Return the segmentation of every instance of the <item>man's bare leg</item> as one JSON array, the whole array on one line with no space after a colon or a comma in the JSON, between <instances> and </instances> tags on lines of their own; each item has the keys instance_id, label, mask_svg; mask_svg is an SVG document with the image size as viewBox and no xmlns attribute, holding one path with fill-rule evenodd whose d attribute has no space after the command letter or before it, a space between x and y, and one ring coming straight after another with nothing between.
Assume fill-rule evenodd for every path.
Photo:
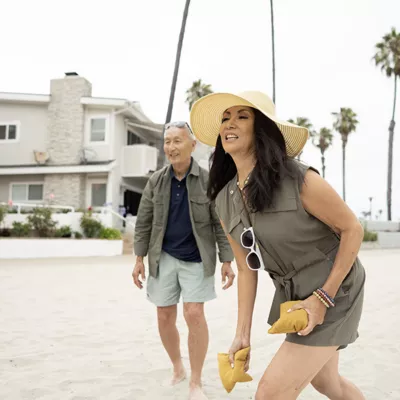
<instances>
[{"instance_id":1,"label":"man's bare leg","mask_svg":"<svg viewBox=\"0 0 400 400\"><path fill-rule=\"evenodd\" d=\"M180 337L176 326L177 312L177 304L172 306L164 307L157 307L159 333L163 344L170 358L173 365L173 377L171 382L172 386L177 384L186 378L186 373L182 361L180 349Z\"/></svg>"},{"instance_id":2,"label":"man's bare leg","mask_svg":"<svg viewBox=\"0 0 400 400\"><path fill-rule=\"evenodd\" d=\"M204 303L184 303L184 316L189 329L188 348L189 346L189 356L191 368L190 391L189 400L207 400L207 398L203 392L201 379L202 371L208 347L209 339L208 328L204 313Z\"/></svg>"}]
</instances>

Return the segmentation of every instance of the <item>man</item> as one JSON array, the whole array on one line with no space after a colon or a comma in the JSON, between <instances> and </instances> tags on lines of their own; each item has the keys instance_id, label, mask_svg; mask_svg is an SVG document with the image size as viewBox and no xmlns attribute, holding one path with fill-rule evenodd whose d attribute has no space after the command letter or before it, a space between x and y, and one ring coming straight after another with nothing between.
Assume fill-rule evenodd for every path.
<instances>
[{"instance_id":1,"label":"man","mask_svg":"<svg viewBox=\"0 0 400 400\"><path fill-rule=\"evenodd\" d=\"M189 399L196 400L207 399L201 387L201 374L208 347L208 329L204 313L204 303L215 298L214 277L216 265L216 241L218 244L220 261L223 263L221 273L224 290L231 286L235 276L231 266L233 254L215 211L214 204L209 201L206 194L208 173L191 157L197 143L188 124L184 122L175 122L166 125L164 140L164 151L171 165L156 172L150 177L142 196L136 221L134 247L137 260L132 274L135 285L141 289L145 278L144 258L148 253L149 275L147 286L147 298L157 306L158 324L161 340L173 364L173 386L185 379L186 373L181 358L179 333L176 326L177 304L182 294L184 315L189 331L189 356L191 369L190 390Z\"/></svg>"}]
</instances>

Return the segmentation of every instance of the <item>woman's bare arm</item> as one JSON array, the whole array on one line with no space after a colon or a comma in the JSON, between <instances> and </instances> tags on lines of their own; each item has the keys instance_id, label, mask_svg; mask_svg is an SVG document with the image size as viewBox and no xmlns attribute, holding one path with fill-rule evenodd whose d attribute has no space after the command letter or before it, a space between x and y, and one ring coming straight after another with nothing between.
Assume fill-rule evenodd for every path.
<instances>
[{"instance_id":1,"label":"woman's bare arm","mask_svg":"<svg viewBox=\"0 0 400 400\"><path fill-rule=\"evenodd\" d=\"M227 233L227 237L234 255L238 269L238 315L236 337L241 338L245 343L250 343L251 328L258 281L258 273L249 269L246 263L246 251Z\"/></svg>"},{"instance_id":2,"label":"woman's bare arm","mask_svg":"<svg viewBox=\"0 0 400 400\"><path fill-rule=\"evenodd\" d=\"M301 199L304 207L306 211L320 220L341 236L340 245L332 270L323 288L330 296L334 297L343 281L351 269L359 252L363 238L363 228L355 215L337 193L325 180L312 170L308 170L305 176L305 181L302 188Z\"/></svg>"}]
</instances>

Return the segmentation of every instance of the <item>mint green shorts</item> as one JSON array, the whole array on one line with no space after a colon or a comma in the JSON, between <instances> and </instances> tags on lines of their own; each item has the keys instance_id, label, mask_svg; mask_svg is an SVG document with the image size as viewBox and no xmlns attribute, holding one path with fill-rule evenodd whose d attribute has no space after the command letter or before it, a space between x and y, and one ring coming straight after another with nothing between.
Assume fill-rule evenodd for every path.
<instances>
[{"instance_id":1,"label":"mint green shorts","mask_svg":"<svg viewBox=\"0 0 400 400\"><path fill-rule=\"evenodd\" d=\"M197 303L203 303L216 298L215 285L215 280L214 276L208 277L204 277L204 268L202 263L185 262L177 259L162 251L160 258L159 267L159 272L157 278L149 276L147 283L147 298L154 304L159 307L164 307L179 304L181 294L184 303L194 302Z\"/></svg>"}]
</instances>

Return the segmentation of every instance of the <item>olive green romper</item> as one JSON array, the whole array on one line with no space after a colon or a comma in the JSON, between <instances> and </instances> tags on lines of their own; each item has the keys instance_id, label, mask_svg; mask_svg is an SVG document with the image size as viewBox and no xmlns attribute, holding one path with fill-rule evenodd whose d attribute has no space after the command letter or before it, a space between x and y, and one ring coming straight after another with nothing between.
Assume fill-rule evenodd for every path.
<instances>
[{"instance_id":1,"label":"olive green romper","mask_svg":"<svg viewBox=\"0 0 400 400\"><path fill-rule=\"evenodd\" d=\"M266 270L272 279L276 289L267 323L271 325L279 318L280 304L289 300L302 300L312 295L313 291L324 285L331 271L340 243L338 236L325 224L304 210L300 197L300 193L303 183L288 177L284 178L275 198L274 205L264 211L250 214L250 221L239 190L237 186L237 176L219 192L216 201L216 210L227 232L240 244L240 236L244 229L252 226L260 249ZM291 333L286 336L287 341L310 346L337 346L342 349L357 339L358 335L357 331L362 311L365 276L364 268L358 258L343 282L335 298L336 307L328 309L323 324L318 326L306 337ZM309 166L297 161L293 160L300 170L303 178Z\"/></svg>"}]
</instances>

